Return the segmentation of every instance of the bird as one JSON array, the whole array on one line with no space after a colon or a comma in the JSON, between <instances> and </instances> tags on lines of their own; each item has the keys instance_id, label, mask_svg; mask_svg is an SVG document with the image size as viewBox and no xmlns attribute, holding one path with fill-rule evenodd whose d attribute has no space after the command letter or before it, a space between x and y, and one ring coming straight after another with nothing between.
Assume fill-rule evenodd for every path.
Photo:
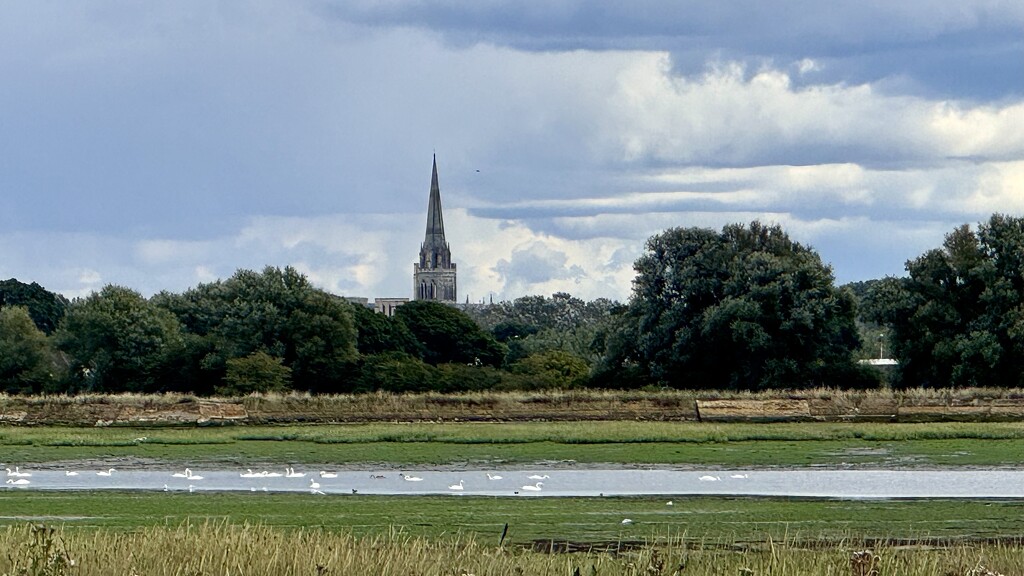
<instances>
[{"instance_id":1,"label":"bird","mask_svg":"<svg viewBox=\"0 0 1024 576\"><path fill-rule=\"evenodd\" d=\"M109 468L108 470L104 471L100 471L96 472L96 475L103 476L111 476L115 470L114 468Z\"/></svg>"},{"instance_id":2,"label":"bird","mask_svg":"<svg viewBox=\"0 0 1024 576\"><path fill-rule=\"evenodd\" d=\"M144 442L148 440L148 438L144 436L142 437L138 437L133 439L133 442L138 443Z\"/></svg>"},{"instance_id":3,"label":"bird","mask_svg":"<svg viewBox=\"0 0 1024 576\"><path fill-rule=\"evenodd\" d=\"M9 468L6 469L8 476L21 477L30 477L33 475L28 472L21 472L19 467L16 466L14 472Z\"/></svg>"},{"instance_id":4,"label":"bird","mask_svg":"<svg viewBox=\"0 0 1024 576\"><path fill-rule=\"evenodd\" d=\"M540 475L535 474L533 475L528 476L529 479L540 480L548 479L550 478L548 474Z\"/></svg>"},{"instance_id":5,"label":"bird","mask_svg":"<svg viewBox=\"0 0 1024 576\"><path fill-rule=\"evenodd\" d=\"M310 492L312 493L310 494L325 495L325 493L319 489L311 488Z\"/></svg>"},{"instance_id":6,"label":"bird","mask_svg":"<svg viewBox=\"0 0 1024 576\"><path fill-rule=\"evenodd\" d=\"M322 478L337 478L338 474L336 472L320 471L318 475Z\"/></svg>"},{"instance_id":7,"label":"bird","mask_svg":"<svg viewBox=\"0 0 1024 576\"><path fill-rule=\"evenodd\" d=\"M522 490L529 491L541 491L543 482L538 482L534 485L525 485L521 487Z\"/></svg>"},{"instance_id":8,"label":"bird","mask_svg":"<svg viewBox=\"0 0 1024 576\"><path fill-rule=\"evenodd\" d=\"M424 480L420 477L413 476L402 474L401 473L402 478L406 481L415 482Z\"/></svg>"},{"instance_id":9,"label":"bird","mask_svg":"<svg viewBox=\"0 0 1024 576\"><path fill-rule=\"evenodd\" d=\"M188 491L191 493L194 492L194 486L190 484L188 487Z\"/></svg>"},{"instance_id":10,"label":"bird","mask_svg":"<svg viewBox=\"0 0 1024 576\"><path fill-rule=\"evenodd\" d=\"M205 477L198 475L193 474L191 470L187 469L188 474L189 475L185 477L189 480L201 480Z\"/></svg>"},{"instance_id":11,"label":"bird","mask_svg":"<svg viewBox=\"0 0 1024 576\"><path fill-rule=\"evenodd\" d=\"M261 477L280 477L283 475L280 473L274 472L262 471L260 474Z\"/></svg>"},{"instance_id":12,"label":"bird","mask_svg":"<svg viewBox=\"0 0 1024 576\"><path fill-rule=\"evenodd\" d=\"M163 486L163 490L164 492L168 492L169 490L169 488L167 484L165 483Z\"/></svg>"},{"instance_id":13,"label":"bird","mask_svg":"<svg viewBox=\"0 0 1024 576\"><path fill-rule=\"evenodd\" d=\"M310 488L313 489L319 489L321 485L312 478L310 478Z\"/></svg>"},{"instance_id":14,"label":"bird","mask_svg":"<svg viewBox=\"0 0 1024 576\"><path fill-rule=\"evenodd\" d=\"M448 488L451 490L461 491L464 490L464 480L460 480L458 484L451 485L450 484Z\"/></svg>"},{"instance_id":15,"label":"bird","mask_svg":"<svg viewBox=\"0 0 1024 576\"><path fill-rule=\"evenodd\" d=\"M191 476L192 474L190 468L185 468L184 472L176 472L172 474L172 477L187 478Z\"/></svg>"},{"instance_id":16,"label":"bird","mask_svg":"<svg viewBox=\"0 0 1024 576\"><path fill-rule=\"evenodd\" d=\"M5 482L8 484L17 485L26 485L31 484L29 480L22 478L18 478L20 479L9 479Z\"/></svg>"},{"instance_id":17,"label":"bird","mask_svg":"<svg viewBox=\"0 0 1024 576\"><path fill-rule=\"evenodd\" d=\"M253 473L252 469L246 469L248 470L244 473L240 473L240 477L247 478L260 477L261 475L260 473L254 472Z\"/></svg>"},{"instance_id":18,"label":"bird","mask_svg":"<svg viewBox=\"0 0 1024 576\"><path fill-rule=\"evenodd\" d=\"M626 525L628 525L633 524L633 520L629 518L626 518L621 521L621 524Z\"/></svg>"},{"instance_id":19,"label":"bird","mask_svg":"<svg viewBox=\"0 0 1024 576\"><path fill-rule=\"evenodd\" d=\"M671 501L666 502L666 506L672 506L674 505L673 501L669 500Z\"/></svg>"},{"instance_id":20,"label":"bird","mask_svg":"<svg viewBox=\"0 0 1024 576\"><path fill-rule=\"evenodd\" d=\"M370 477L372 479L386 479L386 475L380 474L371 474Z\"/></svg>"},{"instance_id":21,"label":"bird","mask_svg":"<svg viewBox=\"0 0 1024 576\"><path fill-rule=\"evenodd\" d=\"M74 471L65 471L65 475L68 476L77 476L78 474L78 472Z\"/></svg>"},{"instance_id":22,"label":"bird","mask_svg":"<svg viewBox=\"0 0 1024 576\"><path fill-rule=\"evenodd\" d=\"M490 480L501 480L503 476L497 475L492 475L491 473L487 473L487 478Z\"/></svg>"},{"instance_id":23,"label":"bird","mask_svg":"<svg viewBox=\"0 0 1024 576\"><path fill-rule=\"evenodd\" d=\"M749 475L745 473L741 474L734 474L730 475L730 478L737 479L745 479L749 477Z\"/></svg>"},{"instance_id":24,"label":"bird","mask_svg":"<svg viewBox=\"0 0 1024 576\"><path fill-rule=\"evenodd\" d=\"M701 481L719 481L720 477L716 476L704 475L699 477L700 482Z\"/></svg>"},{"instance_id":25,"label":"bird","mask_svg":"<svg viewBox=\"0 0 1024 576\"><path fill-rule=\"evenodd\" d=\"M301 477L305 477L306 473L296 472L294 468L288 467L285 476L291 478Z\"/></svg>"}]
</instances>

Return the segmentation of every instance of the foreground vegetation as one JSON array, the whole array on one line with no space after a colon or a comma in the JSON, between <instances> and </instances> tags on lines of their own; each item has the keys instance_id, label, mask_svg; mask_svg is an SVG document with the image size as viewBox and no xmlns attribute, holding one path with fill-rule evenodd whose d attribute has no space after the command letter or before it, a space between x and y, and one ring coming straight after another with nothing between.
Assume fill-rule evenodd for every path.
<instances>
[{"instance_id":1,"label":"foreground vegetation","mask_svg":"<svg viewBox=\"0 0 1024 576\"><path fill-rule=\"evenodd\" d=\"M0 502L15 515L47 514L49 521L64 525L56 529L26 526L22 519L0 529L0 574L393 574L444 575L701 574L850 574L850 556L870 546L882 574L929 574L979 576L983 565L1008 575L1024 572L1024 555L1018 541L955 539L934 549L935 538L957 529L1020 534L1019 506L1007 503L899 502L788 502L784 507L772 501L707 499L679 502L670 514L662 502L645 499L461 499L458 507L450 506L450 498L331 498L329 504L305 505L312 498L295 495L261 495L259 504L240 504L251 495L105 495L101 497L60 498L49 493L14 499L2 494ZM568 555L546 553L566 549L565 533L587 535L586 527L595 527L605 545ZM139 510L132 520L99 528L79 529L126 510ZM559 534L557 542L543 541L545 532ZM636 519L633 525L620 524L625 513ZM88 518L59 519L59 515L94 515ZM864 538L860 534L883 534L882 540ZM922 546L907 546L906 537L915 538ZM396 518L407 528L393 529ZM510 529L502 539L505 521Z\"/></svg>"}]
</instances>

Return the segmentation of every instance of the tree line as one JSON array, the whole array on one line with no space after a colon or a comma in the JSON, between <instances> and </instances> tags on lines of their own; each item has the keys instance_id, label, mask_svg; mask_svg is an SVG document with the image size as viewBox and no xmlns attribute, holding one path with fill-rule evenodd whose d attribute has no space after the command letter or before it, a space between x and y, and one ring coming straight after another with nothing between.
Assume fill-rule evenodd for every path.
<instances>
[{"instance_id":1,"label":"tree line","mask_svg":"<svg viewBox=\"0 0 1024 576\"><path fill-rule=\"evenodd\" d=\"M975 228L964 225L947 234L944 244L906 263L907 275L836 287L832 271L812 248L791 240L780 226L757 223L727 225L720 231L702 228L671 228L649 239L635 266L633 293L627 304L601 299L588 302L564 293L485 305L450 306L428 301L409 301L390 318L317 288L293 268L238 271L228 279L199 285L182 293L163 292L147 298L127 287L112 285L72 302L37 285L11 280L0 282L0 391L17 394L105 392L185 392L203 395L299 390L321 393L494 390L583 387L636 388L649 386L700 389L762 390L820 386L868 388L887 383L896 387L1017 386L1024 384L1024 219L997 214ZM859 362L877 347L889 350L900 363L891 378Z\"/></svg>"}]
</instances>

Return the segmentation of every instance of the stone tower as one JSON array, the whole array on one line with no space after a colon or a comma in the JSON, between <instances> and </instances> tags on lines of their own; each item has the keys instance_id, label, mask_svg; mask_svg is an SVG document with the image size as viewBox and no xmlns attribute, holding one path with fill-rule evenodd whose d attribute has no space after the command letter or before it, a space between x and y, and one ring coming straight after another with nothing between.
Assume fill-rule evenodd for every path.
<instances>
[{"instance_id":1,"label":"stone tower","mask_svg":"<svg viewBox=\"0 0 1024 576\"><path fill-rule=\"evenodd\" d=\"M445 238L436 159L434 155L425 238L420 250L418 263L414 264L414 300L431 300L449 303L456 303L456 265L452 263L450 250Z\"/></svg>"}]
</instances>

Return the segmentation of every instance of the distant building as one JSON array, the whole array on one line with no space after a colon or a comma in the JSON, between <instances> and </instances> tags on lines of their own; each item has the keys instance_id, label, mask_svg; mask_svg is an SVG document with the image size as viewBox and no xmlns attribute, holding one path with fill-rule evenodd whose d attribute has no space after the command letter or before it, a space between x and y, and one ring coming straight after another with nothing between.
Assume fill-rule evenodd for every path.
<instances>
[{"instance_id":1,"label":"distant building","mask_svg":"<svg viewBox=\"0 0 1024 576\"><path fill-rule=\"evenodd\" d=\"M419 253L419 262L414 264L413 284L413 300L430 300L448 303L455 303L457 298L456 281L456 264L452 263L450 249L445 237L436 159L436 154L433 163L425 237Z\"/></svg>"},{"instance_id":2,"label":"distant building","mask_svg":"<svg viewBox=\"0 0 1024 576\"><path fill-rule=\"evenodd\" d=\"M407 298L375 298L373 307L376 312L383 314L389 317L393 317L396 309L410 300Z\"/></svg>"}]
</instances>

